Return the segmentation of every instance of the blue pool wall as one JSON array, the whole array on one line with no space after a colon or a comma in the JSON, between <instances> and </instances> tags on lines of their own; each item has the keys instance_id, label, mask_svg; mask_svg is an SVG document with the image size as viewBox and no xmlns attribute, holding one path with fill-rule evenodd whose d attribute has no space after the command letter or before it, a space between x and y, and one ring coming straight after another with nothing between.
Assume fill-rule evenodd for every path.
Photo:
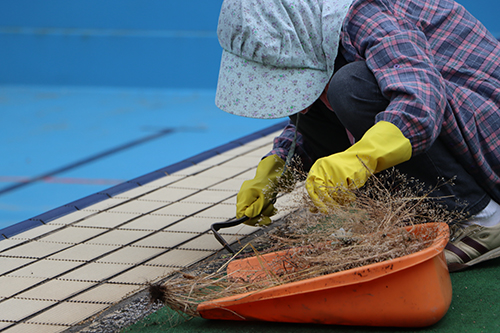
<instances>
[{"instance_id":1,"label":"blue pool wall","mask_svg":"<svg viewBox=\"0 0 500 333\"><path fill-rule=\"evenodd\" d=\"M206 89L215 89L217 80L221 51L216 34L217 21L222 0L189 0L183 1L161 0L42 0L9 0L0 2L0 84L101 86ZM459 0L465 7L483 22L496 38L500 37L500 23L498 19L500 0Z\"/></svg>"},{"instance_id":2,"label":"blue pool wall","mask_svg":"<svg viewBox=\"0 0 500 333\"><path fill-rule=\"evenodd\" d=\"M220 61L221 51L216 34L217 21L222 0L191 0L183 1L161 0L42 0L11 0L0 2L0 84L98 86L191 89L215 89Z\"/></svg>"}]
</instances>

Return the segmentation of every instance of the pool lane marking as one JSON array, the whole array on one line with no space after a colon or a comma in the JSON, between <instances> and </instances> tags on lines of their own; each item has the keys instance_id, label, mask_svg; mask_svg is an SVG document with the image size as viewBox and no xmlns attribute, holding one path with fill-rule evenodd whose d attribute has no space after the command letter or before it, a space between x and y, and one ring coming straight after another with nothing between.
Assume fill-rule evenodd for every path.
<instances>
[{"instance_id":1,"label":"pool lane marking","mask_svg":"<svg viewBox=\"0 0 500 333\"><path fill-rule=\"evenodd\" d=\"M56 175L76 168L120 152L139 145L171 134L180 130L176 128L165 128L156 133L118 146L94 155L45 173L28 179L28 180L8 186L0 190L0 195L2 195L36 182L41 182Z\"/></svg>"}]
</instances>

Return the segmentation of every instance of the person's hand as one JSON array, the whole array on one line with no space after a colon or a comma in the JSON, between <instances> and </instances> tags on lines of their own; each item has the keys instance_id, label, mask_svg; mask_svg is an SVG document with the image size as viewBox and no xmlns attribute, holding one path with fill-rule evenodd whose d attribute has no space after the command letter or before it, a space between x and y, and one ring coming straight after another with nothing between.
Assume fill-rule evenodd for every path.
<instances>
[{"instance_id":1,"label":"person's hand","mask_svg":"<svg viewBox=\"0 0 500 333\"><path fill-rule=\"evenodd\" d=\"M236 217L239 218L246 216L251 218L243 223L253 226L257 225L269 225L271 222L270 216L274 215L275 211L273 203L276 197L278 180L283 172L285 163L281 158L276 155L272 155L261 160L257 168L254 179L244 181L237 196L237 208Z\"/></svg>"},{"instance_id":2,"label":"person's hand","mask_svg":"<svg viewBox=\"0 0 500 333\"><path fill-rule=\"evenodd\" d=\"M410 159L412 151L411 143L396 126L389 122L381 121L369 129L360 140L344 152L337 153L317 160L311 168L306 181L306 188L310 197L317 208L323 213L328 213L328 207L354 199L354 195L349 191L363 186L371 175L406 161Z\"/></svg>"}]
</instances>

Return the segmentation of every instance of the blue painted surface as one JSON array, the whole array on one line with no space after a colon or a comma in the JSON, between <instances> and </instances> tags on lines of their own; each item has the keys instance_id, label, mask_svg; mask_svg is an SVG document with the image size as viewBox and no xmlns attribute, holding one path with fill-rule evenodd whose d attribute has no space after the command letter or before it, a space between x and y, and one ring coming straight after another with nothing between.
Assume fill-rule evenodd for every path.
<instances>
[{"instance_id":1,"label":"blue painted surface","mask_svg":"<svg viewBox=\"0 0 500 333\"><path fill-rule=\"evenodd\" d=\"M87 197L116 185L129 186L124 182L176 163L279 122L247 119L226 114L215 107L214 100L221 50L216 37L217 20L222 0L165 1L161 0L43 0L0 1L0 228L55 210L62 212L70 209L65 204ZM500 21L496 17L500 9L500 2L496 0L459 0L467 9L482 21L496 37L500 37ZM24 228L33 222L22 222ZM51 178L39 179L50 174Z\"/></svg>"},{"instance_id":2,"label":"blue painted surface","mask_svg":"<svg viewBox=\"0 0 500 333\"><path fill-rule=\"evenodd\" d=\"M0 1L0 126L0 228L29 218L128 180L172 164L268 126L274 122L245 119L226 114L215 107L214 98L221 51L216 35L217 20L222 0L192 0L187 2L154 0L110 0L106 1L84 0Z\"/></svg>"},{"instance_id":3,"label":"blue painted surface","mask_svg":"<svg viewBox=\"0 0 500 333\"><path fill-rule=\"evenodd\" d=\"M496 38L500 38L500 21L498 18L500 11L500 1L496 0L455 0L461 4L471 13L483 23L486 27Z\"/></svg>"},{"instance_id":4,"label":"blue painted surface","mask_svg":"<svg viewBox=\"0 0 500 333\"><path fill-rule=\"evenodd\" d=\"M105 189L93 194L48 211L29 219L0 229L0 236L7 238L14 236L22 232L49 222L57 218L85 208L108 198L118 195L123 192L148 183L162 177L166 174L173 173L183 169L197 164L209 158L241 146L249 142L262 137L279 130L286 124L286 121L282 121L264 129L214 148L163 168L154 171L126 182L123 182L113 187Z\"/></svg>"},{"instance_id":5,"label":"blue painted surface","mask_svg":"<svg viewBox=\"0 0 500 333\"><path fill-rule=\"evenodd\" d=\"M36 33L0 33L0 45L10 53L0 53L0 84L59 85L114 86L132 87L173 88L199 89L214 88L216 85L221 52L215 35L186 37L152 35L148 36L116 36L111 33L85 35L85 33L65 35L61 32L49 33L41 36Z\"/></svg>"},{"instance_id":6,"label":"blue painted surface","mask_svg":"<svg viewBox=\"0 0 500 333\"><path fill-rule=\"evenodd\" d=\"M109 0L105 1L85 0L18 0L0 2L0 48L9 52L0 52L0 84L69 85L172 88L202 89L215 88L221 51L216 34L217 21L222 0L163 1L159 0Z\"/></svg>"},{"instance_id":7,"label":"blue painted surface","mask_svg":"<svg viewBox=\"0 0 500 333\"><path fill-rule=\"evenodd\" d=\"M0 22L5 26L56 28L132 29L143 30L215 30L220 7L222 0L201 1L197 0L176 1L154 0L74 0L70 1L64 0L46 0L42 1L30 0L17 0L13 1L1 1Z\"/></svg>"},{"instance_id":8,"label":"blue painted surface","mask_svg":"<svg viewBox=\"0 0 500 333\"><path fill-rule=\"evenodd\" d=\"M163 1L159 0L110 0L106 1L68 0L18 0L0 2L0 48L9 52L0 52L0 84L67 85L107 86L206 89L215 88L221 52L216 35L217 20L222 0ZM500 21L496 17L500 9L500 2L496 0L459 0L468 10L481 20L496 37L500 37Z\"/></svg>"},{"instance_id":9,"label":"blue painted surface","mask_svg":"<svg viewBox=\"0 0 500 333\"><path fill-rule=\"evenodd\" d=\"M0 88L0 155L4 159L0 166L0 228L29 218L83 197L183 160L277 123L282 120L261 120L238 117L221 111L214 105L214 90L128 89L37 87L4 87ZM51 175L50 179L36 179L44 175ZM22 182L37 180L27 184Z\"/></svg>"}]
</instances>

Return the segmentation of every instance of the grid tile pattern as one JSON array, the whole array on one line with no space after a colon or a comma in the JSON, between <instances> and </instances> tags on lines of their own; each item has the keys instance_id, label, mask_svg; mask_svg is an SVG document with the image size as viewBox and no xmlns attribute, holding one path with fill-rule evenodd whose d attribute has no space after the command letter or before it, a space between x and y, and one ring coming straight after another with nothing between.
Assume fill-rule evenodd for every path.
<instances>
[{"instance_id":1,"label":"grid tile pattern","mask_svg":"<svg viewBox=\"0 0 500 333\"><path fill-rule=\"evenodd\" d=\"M60 332L99 313L119 301L144 289L147 282L156 281L206 258L222 248L210 231L211 223L234 219L236 196L243 180L253 178L259 158L271 149L272 139L278 133L271 133L260 138L224 151L178 171L169 173L123 192L47 222L40 226L0 241L0 332ZM227 243L235 242L258 229L241 225L222 230Z\"/></svg>"}]
</instances>

